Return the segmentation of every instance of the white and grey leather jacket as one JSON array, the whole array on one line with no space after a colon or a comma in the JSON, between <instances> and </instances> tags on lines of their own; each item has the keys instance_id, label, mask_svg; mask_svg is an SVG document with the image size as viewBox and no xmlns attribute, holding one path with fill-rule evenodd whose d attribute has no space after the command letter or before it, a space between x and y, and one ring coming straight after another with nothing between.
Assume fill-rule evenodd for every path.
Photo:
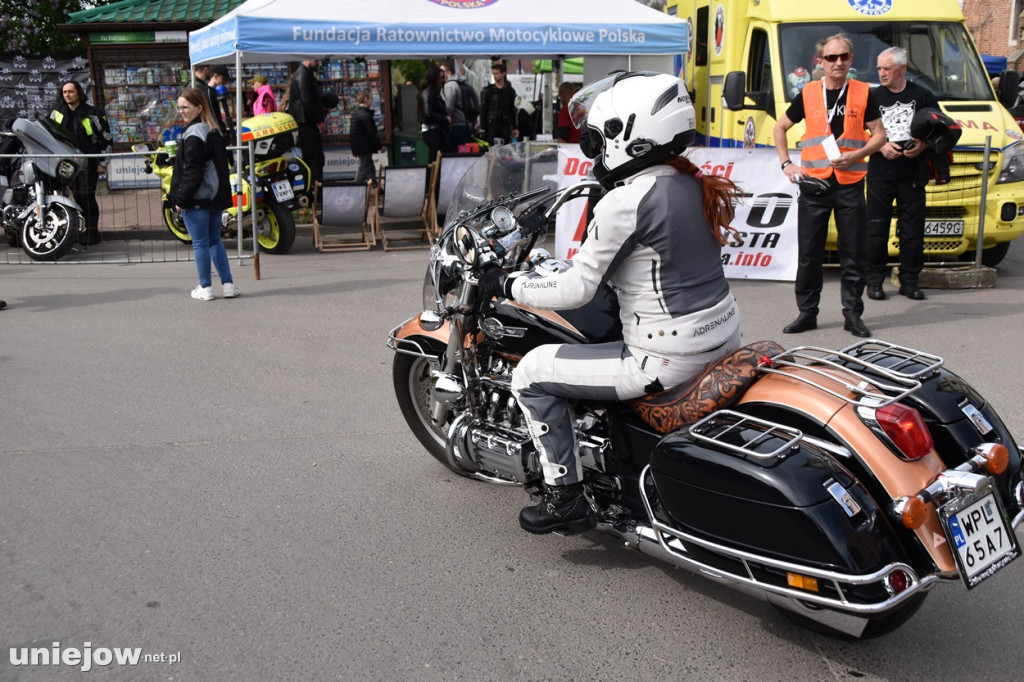
<instances>
[{"instance_id":1,"label":"white and grey leather jacket","mask_svg":"<svg viewBox=\"0 0 1024 682\"><path fill-rule=\"evenodd\" d=\"M658 355L685 355L710 351L725 343L734 332L739 313L722 268L721 246L711 233L703 214L703 198L700 181L667 165L658 165L637 173L605 195L596 206L582 246L563 271L529 271L513 277L509 290L517 301L542 309L570 309L585 305L606 282L617 294L625 344Z\"/></svg>"}]
</instances>

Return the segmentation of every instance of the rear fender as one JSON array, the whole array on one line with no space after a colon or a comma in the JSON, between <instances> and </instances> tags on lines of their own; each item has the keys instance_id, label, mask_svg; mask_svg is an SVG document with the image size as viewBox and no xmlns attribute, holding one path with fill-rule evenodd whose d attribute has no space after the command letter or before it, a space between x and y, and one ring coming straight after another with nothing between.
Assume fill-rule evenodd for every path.
<instances>
[{"instance_id":1,"label":"rear fender","mask_svg":"<svg viewBox=\"0 0 1024 682\"><path fill-rule=\"evenodd\" d=\"M737 404L736 409L745 412L744 406L757 411L759 407L775 405L784 410L800 412L835 435L884 490L889 499L877 503L888 512L892 500L916 494L933 481L947 468L942 460L934 450L918 460L910 462L899 459L857 415L854 407L842 399L819 390L809 389L807 385L781 374L767 374L752 385ZM929 502L930 511L926 523L914 531L920 544L941 572L955 573L957 569L933 503Z\"/></svg>"}]
</instances>

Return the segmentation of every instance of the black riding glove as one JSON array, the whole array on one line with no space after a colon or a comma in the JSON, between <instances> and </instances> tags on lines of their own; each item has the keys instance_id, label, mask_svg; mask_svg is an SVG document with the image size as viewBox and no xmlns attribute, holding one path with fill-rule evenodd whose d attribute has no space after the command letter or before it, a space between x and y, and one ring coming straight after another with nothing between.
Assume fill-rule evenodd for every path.
<instances>
[{"instance_id":1,"label":"black riding glove","mask_svg":"<svg viewBox=\"0 0 1024 682\"><path fill-rule=\"evenodd\" d=\"M510 282L507 276L498 265L491 263L484 267L478 281L478 293L481 300L487 300L499 296L512 300Z\"/></svg>"}]
</instances>

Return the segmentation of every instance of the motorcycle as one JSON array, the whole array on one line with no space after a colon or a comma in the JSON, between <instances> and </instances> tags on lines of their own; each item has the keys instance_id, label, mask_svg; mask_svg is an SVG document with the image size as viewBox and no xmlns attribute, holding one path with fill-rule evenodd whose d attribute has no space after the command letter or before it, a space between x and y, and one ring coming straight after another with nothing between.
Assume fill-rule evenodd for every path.
<instances>
[{"instance_id":1,"label":"motorcycle","mask_svg":"<svg viewBox=\"0 0 1024 682\"><path fill-rule=\"evenodd\" d=\"M243 215L250 218L244 225L251 227L254 220L260 248L269 253L287 253L294 244L296 230L291 208L308 205L309 168L301 158L284 155L296 145L297 125L291 116L282 112L275 112L242 120L242 142L255 141L255 173L256 177L255 210L248 172L247 151L243 150L243 169L240 195ZM163 196L162 208L165 225L179 241L190 245L191 240L180 214L168 199L173 173L173 157L177 145L165 142L159 146L149 143L133 145L134 152L149 152L144 169L146 173L153 173L160 179ZM233 196L233 205L222 214L222 238L237 238L238 196ZM232 172L230 177L233 186L237 174ZM243 235L251 236L247 229Z\"/></svg>"},{"instance_id":2,"label":"motorcycle","mask_svg":"<svg viewBox=\"0 0 1024 682\"><path fill-rule=\"evenodd\" d=\"M837 637L868 638L887 634L911 618L934 586L959 580L970 590L1020 556L1016 532L1024 521L1024 470L1020 449L991 404L933 354L869 338L837 351L808 345L786 349L771 341L754 342L720 359L703 374L679 387L624 402L571 400L587 498L598 521L597 531L615 535L631 548L764 599L802 626ZM592 180L557 188L558 151L553 145L499 146L469 169L456 189L441 237L430 250L423 311L391 330L387 343L394 350L393 389L406 422L424 448L452 472L477 481L520 486L533 495L541 493L542 475L537 453L510 387L515 364L531 349L545 343L589 344L622 338L613 292L605 289L579 310L545 311L504 299L481 301L475 292L483 266L496 263L507 271L562 266L534 247L558 209L569 201L600 198L600 186Z\"/></svg>"},{"instance_id":3,"label":"motorcycle","mask_svg":"<svg viewBox=\"0 0 1024 682\"><path fill-rule=\"evenodd\" d=\"M3 133L3 153L24 154L23 158L13 160L0 175L0 217L8 246L16 247L20 244L31 259L38 261L55 261L66 255L77 242L80 230L85 230L82 209L74 198L74 182L87 161L76 148L73 141L64 129L47 118L36 120L17 118L10 124L10 133Z\"/></svg>"}]
</instances>

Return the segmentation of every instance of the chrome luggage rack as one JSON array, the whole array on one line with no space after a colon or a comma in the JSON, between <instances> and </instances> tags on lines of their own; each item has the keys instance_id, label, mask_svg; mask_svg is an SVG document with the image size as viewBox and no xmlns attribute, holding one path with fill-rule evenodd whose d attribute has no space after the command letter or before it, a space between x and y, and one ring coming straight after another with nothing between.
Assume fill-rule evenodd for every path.
<instances>
[{"instance_id":1,"label":"chrome luggage rack","mask_svg":"<svg viewBox=\"0 0 1024 682\"><path fill-rule=\"evenodd\" d=\"M775 458L787 452L794 447L805 437L799 429L760 419L730 410L719 410L693 424L689 429L690 435L696 439L717 444L734 452L758 458L767 459ZM741 430L754 430L756 435L739 444L726 441L726 437L731 435L742 440ZM771 451L761 452L754 448L760 445L773 446L772 439L781 440L781 444ZM713 434L707 432L722 426Z\"/></svg>"},{"instance_id":2,"label":"chrome luggage rack","mask_svg":"<svg viewBox=\"0 0 1024 682\"><path fill-rule=\"evenodd\" d=\"M867 401L875 407L881 407L901 400L921 388L921 378L941 368L945 361L940 357L876 339L869 339L838 350L802 345L759 362L759 371L780 374L807 384L854 405ZM826 381L843 385L852 395L840 393L826 385ZM884 367L875 363L883 358L900 360L892 367ZM798 367L806 371L798 373L783 371L789 367ZM862 367L860 372L839 362L843 361ZM869 371L878 376L869 377L861 372ZM891 383L885 383L877 377L883 377Z\"/></svg>"}]
</instances>

